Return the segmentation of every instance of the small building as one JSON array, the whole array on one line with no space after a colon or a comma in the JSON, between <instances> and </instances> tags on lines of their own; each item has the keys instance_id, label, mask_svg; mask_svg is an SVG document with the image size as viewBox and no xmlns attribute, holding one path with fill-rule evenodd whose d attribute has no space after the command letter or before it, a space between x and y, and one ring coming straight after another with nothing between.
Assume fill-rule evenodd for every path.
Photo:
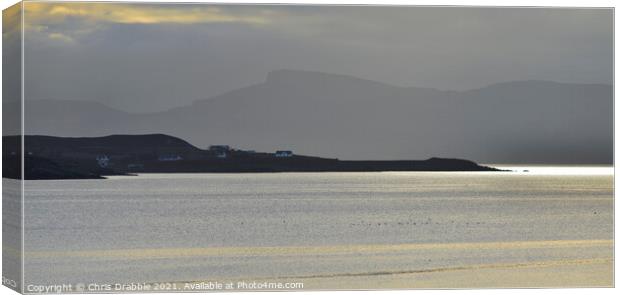
<instances>
[{"instance_id":1,"label":"small building","mask_svg":"<svg viewBox=\"0 0 620 295\"><path fill-rule=\"evenodd\" d=\"M169 155L160 155L158 158L159 161L177 161L182 160L182 157L178 155L171 154Z\"/></svg>"},{"instance_id":2,"label":"small building","mask_svg":"<svg viewBox=\"0 0 620 295\"><path fill-rule=\"evenodd\" d=\"M288 150L282 150L280 151L276 151L275 153L275 157L291 157L293 156L293 152Z\"/></svg>"},{"instance_id":3,"label":"small building","mask_svg":"<svg viewBox=\"0 0 620 295\"><path fill-rule=\"evenodd\" d=\"M98 155L96 158L97 164L100 166L98 167L104 168L108 167L110 159L107 155Z\"/></svg>"}]
</instances>

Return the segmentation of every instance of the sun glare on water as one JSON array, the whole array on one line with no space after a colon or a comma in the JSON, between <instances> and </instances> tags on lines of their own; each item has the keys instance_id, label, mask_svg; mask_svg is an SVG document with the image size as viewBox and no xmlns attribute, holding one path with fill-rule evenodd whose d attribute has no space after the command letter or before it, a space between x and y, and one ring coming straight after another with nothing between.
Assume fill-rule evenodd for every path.
<instances>
[{"instance_id":1,"label":"sun glare on water","mask_svg":"<svg viewBox=\"0 0 620 295\"><path fill-rule=\"evenodd\" d=\"M614 166L541 166L532 166L490 165L490 166L511 171L515 173L526 175L607 175L611 176L614 175Z\"/></svg>"}]
</instances>

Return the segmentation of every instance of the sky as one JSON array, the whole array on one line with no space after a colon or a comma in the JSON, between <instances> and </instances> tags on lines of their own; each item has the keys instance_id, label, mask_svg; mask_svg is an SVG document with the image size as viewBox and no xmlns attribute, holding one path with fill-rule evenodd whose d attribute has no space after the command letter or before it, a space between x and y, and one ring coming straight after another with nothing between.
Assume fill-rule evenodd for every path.
<instances>
[{"instance_id":1,"label":"sky","mask_svg":"<svg viewBox=\"0 0 620 295\"><path fill-rule=\"evenodd\" d=\"M114 108L131 112L155 112L185 105L242 87L262 82L270 71L281 69L307 70L350 75L400 86L430 87L445 90L467 90L502 82L520 80L545 80L575 83L613 83L613 11L608 9L428 7L313 6L95 3L59 3L25 2L25 99L52 99L97 101Z\"/></svg>"}]
</instances>

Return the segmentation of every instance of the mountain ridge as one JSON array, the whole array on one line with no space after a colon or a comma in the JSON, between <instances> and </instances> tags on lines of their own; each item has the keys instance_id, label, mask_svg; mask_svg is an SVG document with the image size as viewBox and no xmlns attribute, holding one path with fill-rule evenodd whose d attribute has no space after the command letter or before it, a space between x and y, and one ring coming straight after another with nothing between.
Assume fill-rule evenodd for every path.
<instances>
[{"instance_id":1,"label":"mountain ridge","mask_svg":"<svg viewBox=\"0 0 620 295\"><path fill-rule=\"evenodd\" d=\"M253 84L245 86L205 98L194 100L192 104L174 107L157 111L149 112L127 112L101 102L90 100L66 99L39 99L29 100L29 102L50 103L75 103L100 107L126 114L141 115L145 115L161 113L180 108L185 108L190 107L196 103L214 99L232 93L245 89L254 87L266 83L270 80L269 76L276 72L281 72L285 73L294 72L312 73L343 77L348 77L363 81L367 81L387 86L404 89L408 89L432 91L447 93L463 93L480 91L484 89L523 84L534 83L542 85L566 85L584 87L590 86L597 87L607 87L612 88L613 84L599 83L584 83L562 82L550 80L538 80L534 79L520 80L514 80L494 83L475 88L463 90L445 90L431 87L409 86L402 86L361 78L350 75L340 74L334 74L315 71L286 69L281 69L268 72L267 77L263 82ZM17 102L3 102L3 104L13 104Z\"/></svg>"},{"instance_id":2,"label":"mountain ridge","mask_svg":"<svg viewBox=\"0 0 620 295\"><path fill-rule=\"evenodd\" d=\"M243 148L263 150L291 149L304 153L344 159L379 159L426 158L434 156L467 158L486 163L563 163L567 164L590 163L611 163L613 158L613 100L612 87L605 84L580 84L533 80L500 83L468 91L452 91L394 86L381 83L366 83L361 79L341 75L291 70L278 70L259 84L251 85L209 98L196 101L190 105L153 113L126 113L95 105L86 108L84 103L26 101L26 133L59 136L100 136L119 133L135 134L164 133L183 138L195 145L229 144Z\"/></svg>"}]
</instances>

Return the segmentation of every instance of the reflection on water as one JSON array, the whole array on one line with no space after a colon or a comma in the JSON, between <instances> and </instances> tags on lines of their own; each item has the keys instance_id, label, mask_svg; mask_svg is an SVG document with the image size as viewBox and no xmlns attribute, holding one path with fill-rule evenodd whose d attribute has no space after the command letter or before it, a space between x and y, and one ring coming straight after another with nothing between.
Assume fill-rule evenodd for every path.
<instances>
[{"instance_id":1,"label":"reflection on water","mask_svg":"<svg viewBox=\"0 0 620 295\"><path fill-rule=\"evenodd\" d=\"M322 274L426 269L478 264L517 263L528 261L610 259L612 248L607 241L613 239L613 177L608 167L574 168L529 167L530 172L411 172L355 173L177 174L148 174L132 177L113 177L103 180L26 181L25 213L26 281L35 283L86 282L179 281L208 278L298 276ZM402 249L418 249L420 244L512 243L518 241L563 241L604 241L589 248L575 247L569 252L554 247L535 250L518 248L486 249L484 253L469 248L465 250L392 251L392 245L411 245ZM138 253L140 248L154 255L136 256L130 262L123 258L124 253ZM365 245L383 245L380 251L356 251ZM321 254L319 249L345 249ZM205 255L216 250L228 255ZM304 249L315 249L302 256Z\"/></svg>"}]
</instances>

